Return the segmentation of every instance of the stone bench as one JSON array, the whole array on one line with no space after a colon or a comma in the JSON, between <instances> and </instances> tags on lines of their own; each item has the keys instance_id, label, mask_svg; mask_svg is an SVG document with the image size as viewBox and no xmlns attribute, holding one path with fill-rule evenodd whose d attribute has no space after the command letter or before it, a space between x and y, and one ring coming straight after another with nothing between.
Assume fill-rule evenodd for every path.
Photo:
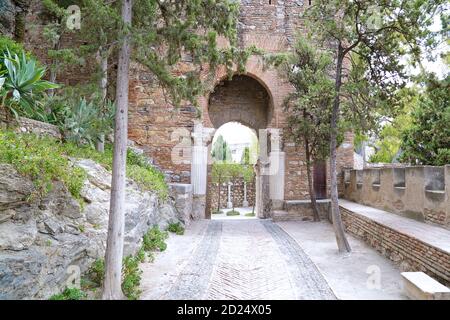
<instances>
[{"instance_id":1,"label":"stone bench","mask_svg":"<svg viewBox=\"0 0 450 320\"><path fill-rule=\"evenodd\" d=\"M426 274L422 272L402 272L401 275L403 279L403 289L409 298L415 300L450 300L450 289L443 285Z\"/></svg>"}]
</instances>

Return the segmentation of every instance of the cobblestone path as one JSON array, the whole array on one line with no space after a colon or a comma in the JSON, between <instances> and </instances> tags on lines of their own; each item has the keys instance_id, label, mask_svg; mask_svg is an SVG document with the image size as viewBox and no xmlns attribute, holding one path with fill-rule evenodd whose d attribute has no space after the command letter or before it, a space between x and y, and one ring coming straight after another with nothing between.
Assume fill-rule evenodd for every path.
<instances>
[{"instance_id":1,"label":"cobblestone path","mask_svg":"<svg viewBox=\"0 0 450 320\"><path fill-rule=\"evenodd\" d=\"M296 242L278 226L269 220L256 220L216 221L212 220L208 225L201 241L178 276L174 283L162 299L249 299L253 300L266 299L336 299L329 286L317 268Z\"/></svg>"}]
</instances>

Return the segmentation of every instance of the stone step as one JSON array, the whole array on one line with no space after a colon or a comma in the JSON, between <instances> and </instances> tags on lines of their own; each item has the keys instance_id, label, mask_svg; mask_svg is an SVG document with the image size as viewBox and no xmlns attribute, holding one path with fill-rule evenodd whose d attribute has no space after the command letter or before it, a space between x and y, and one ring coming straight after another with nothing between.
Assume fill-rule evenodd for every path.
<instances>
[{"instance_id":1,"label":"stone step","mask_svg":"<svg viewBox=\"0 0 450 320\"><path fill-rule=\"evenodd\" d=\"M274 209L272 218L274 222L281 221L301 221L305 218L300 215L295 213L288 213L287 211L283 210L275 210Z\"/></svg>"},{"instance_id":2,"label":"stone step","mask_svg":"<svg viewBox=\"0 0 450 320\"><path fill-rule=\"evenodd\" d=\"M401 273L403 280L403 287L406 294L410 299L417 300L450 300L450 289L440 283L426 274L422 272L404 272Z\"/></svg>"}]
</instances>

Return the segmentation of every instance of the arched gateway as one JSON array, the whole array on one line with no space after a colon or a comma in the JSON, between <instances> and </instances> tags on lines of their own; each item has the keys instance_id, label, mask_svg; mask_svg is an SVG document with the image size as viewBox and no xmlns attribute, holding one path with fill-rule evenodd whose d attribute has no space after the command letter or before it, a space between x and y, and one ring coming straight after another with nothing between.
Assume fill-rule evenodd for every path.
<instances>
[{"instance_id":1,"label":"arched gateway","mask_svg":"<svg viewBox=\"0 0 450 320\"><path fill-rule=\"evenodd\" d=\"M260 171L268 171L259 182L266 178L267 192L261 190L260 195L266 194L267 206L259 215L264 217L269 215L270 211L281 207L289 201L293 203L309 199L308 186L306 175L306 162L303 147L290 140L287 134L288 114L282 109L283 101L292 88L280 74L272 68L264 69L261 59L254 55L248 59L244 75L236 75L229 80L223 67L218 68L212 92L199 100L201 114L194 106L188 104L176 109L167 99L163 88L154 80L154 76L139 64L134 64L130 77L130 93L129 138L141 146L154 162L166 175L169 183L178 185L182 190L192 190L194 200L194 207L187 220L205 217L206 210L208 146L215 130L225 123L232 121L237 121L257 131L263 155L259 164ZM243 47L255 46L267 52L284 52L289 51L294 40L294 30L307 30L302 26L303 20L298 18L309 5L304 1L258 1L241 1L238 33L239 45ZM353 167L353 139L350 133L338 150L338 175L342 172L342 167ZM315 182L323 197L329 196L329 168L325 163L317 171ZM190 69L188 59L174 72L183 72ZM259 134L259 129L268 129L268 136ZM340 191L343 191L343 181L340 181ZM268 152L264 152L264 146L268 146ZM278 166L275 171L274 162Z\"/></svg>"},{"instance_id":2,"label":"arched gateway","mask_svg":"<svg viewBox=\"0 0 450 320\"><path fill-rule=\"evenodd\" d=\"M210 212L207 186L208 170L208 156L209 150L207 146L212 138L213 132L225 123L232 122L238 122L256 131L260 145L260 155L255 168L257 173L256 178L256 208L257 216L261 218L269 217L272 207L277 204L281 206L284 196L284 154L281 150L280 135L278 129L268 128L273 119L273 113L274 104L272 95L263 81L250 74L244 75L235 75L230 79L219 81L209 96L203 123L211 124L211 128L206 128L203 124L197 123L193 132L194 146L192 153L191 181L194 191L194 199L197 216L210 217Z\"/></svg>"}]
</instances>

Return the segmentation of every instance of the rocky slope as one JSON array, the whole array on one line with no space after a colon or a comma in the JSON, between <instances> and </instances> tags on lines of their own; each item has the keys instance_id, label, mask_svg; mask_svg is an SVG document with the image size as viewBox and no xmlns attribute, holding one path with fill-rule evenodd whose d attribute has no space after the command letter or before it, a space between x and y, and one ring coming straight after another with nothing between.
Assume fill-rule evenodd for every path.
<instances>
[{"instance_id":1,"label":"rocky slope","mask_svg":"<svg viewBox=\"0 0 450 320\"><path fill-rule=\"evenodd\" d=\"M111 174L100 165L90 160L74 160L73 164L84 169L89 174L82 191L83 204L73 198L62 183L55 182L51 191L43 199L29 198L34 189L33 181L18 174L10 165L0 164L0 299L44 299L55 293L59 292L65 287L69 277L75 275L78 270L82 273L86 272L94 261L104 255L107 231ZM158 224L163 230L171 222L179 222L180 218L171 200L161 203L155 194L142 191L134 181L127 180L126 196L125 255L135 253L141 244L143 234L153 225Z\"/></svg>"}]
</instances>

